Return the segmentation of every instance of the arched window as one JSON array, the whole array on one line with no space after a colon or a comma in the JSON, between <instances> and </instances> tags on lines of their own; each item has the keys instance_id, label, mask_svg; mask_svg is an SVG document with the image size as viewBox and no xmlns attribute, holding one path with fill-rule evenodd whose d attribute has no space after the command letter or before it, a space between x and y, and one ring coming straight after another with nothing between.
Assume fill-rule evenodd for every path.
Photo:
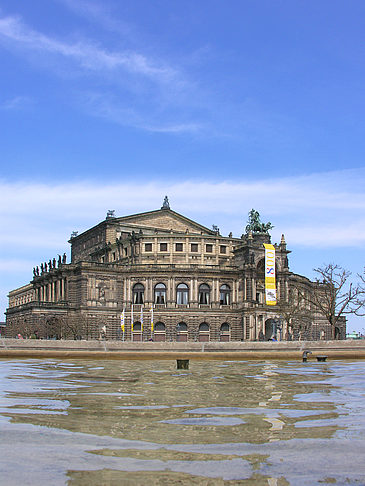
<instances>
[{"instance_id":1,"label":"arched window","mask_svg":"<svg viewBox=\"0 0 365 486\"><path fill-rule=\"evenodd\" d=\"M177 327L177 331L178 333L183 332L187 332L188 328L187 330L187 324L183 322L179 322L181 323L178 323Z\"/></svg>"},{"instance_id":2,"label":"arched window","mask_svg":"<svg viewBox=\"0 0 365 486\"><path fill-rule=\"evenodd\" d=\"M161 322L157 322L159 323L156 323L155 328L155 332L165 332L166 328L165 329L165 324Z\"/></svg>"},{"instance_id":3,"label":"arched window","mask_svg":"<svg viewBox=\"0 0 365 486\"><path fill-rule=\"evenodd\" d=\"M188 328L186 323L183 322L179 322L177 326L177 341L180 342L187 342L188 338Z\"/></svg>"},{"instance_id":4,"label":"arched window","mask_svg":"<svg viewBox=\"0 0 365 486\"><path fill-rule=\"evenodd\" d=\"M141 322L134 322L133 325L133 332L141 332L142 329Z\"/></svg>"},{"instance_id":5,"label":"arched window","mask_svg":"<svg viewBox=\"0 0 365 486\"><path fill-rule=\"evenodd\" d=\"M265 259L263 258L264 259L260 259L257 264L257 272L261 278L261 275L265 273Z\"/></svg>"},{"instance_id":6,"label":"arched window","mask_svg":"<svg viewBox=\"0 0 365 486\"><path fill-rule=\"evenodd\" d=\"M227 323L223 323L221 326L220 331L223 333L229 332L230 328L229 329L229 324Z\"/></svg>"},{"instance_id":7,"label":"arched window","mask_svg":"<svg viewBox=\"0 0 365 486\"><path fill-rule=\"evenodd\" d=\"M157 322L155 325L154 331L154 340L158 342L164 342L166 339L166 329L165 324L161 322Z\"/></svg>"},{"instance_id":8,"label":"arched window","mask_svg":"<svg viewBox=\"0 0 365 486\"><path fill-rule=\"evenodd\" d=\"M135 342L141 342L142 340L142 326L141 322L137 321L133 323L132 341Z\"/></svg>"},{"instance_id":9,"label":"arched window","mask_svg":"<svg viewBox=\"0 0 365 486\"><path fill-rule=\"evenodd\" d=\"M133 304L143 304L144 300L144 288L143 284L139 283L138 283L133 286Z\"/></svg>"},{"instance_id":10,"label":"arched window","mask_svg":"<svg viewBox=\"0 0 365 486\"><path fill-rule=\"evenodd\" d=\"M199 325L199 342L208 342L209 340L210 335L209 331L210 329L208 324L204 322Z\"/></svg>"},{"instance_id":11,"label":"arched window","mask_svg":"<svg viewBox=\"0 0 365 486\"><path fill-rule=\"evenodd\" d=\"M209 332L209 328L210 329L208 324L204 322L199 325L199 332Z\"/></svg>"},{"instance_id":12,"label":"arched window","mask_svg":"<svg viewBox=\"0 0 365 486\"><path fill-rule=\"evenodd\" d=\"M177 304L180 305L184 305L188 304L188 295L189 289L187 285L183 283L182 283L177 286Z\"/></svg>"},{"instance_id":13,"label":"arched window","mask_svg":"<svg viewBox=\"0 0 365 486\"><path fill-rule=\"evenodd\" d=\"M199 304L209 304L210 300L210 289L209 285L205 284L201 284L199 287Z\"/></svg>"},{"instance_id":14,"label":"arched window","mask_svg":"<svg viewBox=\"0 0 365 486\"><path fill-rule=\"evenodd\" d=\"M166 288L165 284L161 283L159 283L155 286L154 291L154 300L155 304L165 304L166 302Z\"/></svg>"},{"instance_id":15,"label":"arched window","mask_svg":"<svg viewBox=\"0 0 365 486\"><path fill-rule=\"evenodd\" d=\"M230 327L228 323L223 323L220 328L220 341L223 342L228 342L230 339Z\"/></svg>"},{"instance_id":16,"label":"arched window","mask_svg":"<svg viewBox=\"0 0 365 486\"><path fill-rule=\"evenodd\" d=\"M230 303L230 295L231 291L230 287L226 284L224 284L220 286L220 305L229 305Z\"/></svg>"}]
</instances>

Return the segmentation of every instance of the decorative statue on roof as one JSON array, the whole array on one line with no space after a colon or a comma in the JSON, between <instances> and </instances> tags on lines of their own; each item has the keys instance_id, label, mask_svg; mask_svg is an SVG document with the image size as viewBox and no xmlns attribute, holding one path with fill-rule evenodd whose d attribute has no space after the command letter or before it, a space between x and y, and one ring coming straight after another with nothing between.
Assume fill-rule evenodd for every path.
<instances>
[{"instance_id":1,"label":"decorative statue on roof","mask_svg":"<svg viewBox=\"0 0 365 486\"><path fill-rule=\"evenodd\" d=\"M260 219L260 215L258 211L257 211L253 209L248 213L249 218L248 219L248 223L245 229L247 234L251 231L253 233L266 233L274 227L270 222L266 223L262 223Z\"/></svg>"},{"instance_id":2,"label":"decorative statue on roof","mask_svg":"<svg viewBox=\"0 0 365 486\"><path fill-rule=\"evenodd\" d=\"M166 195L164 199L163 204L161 209L170 209L169 201L167 195Z\"/></svg>"}]
</instances>

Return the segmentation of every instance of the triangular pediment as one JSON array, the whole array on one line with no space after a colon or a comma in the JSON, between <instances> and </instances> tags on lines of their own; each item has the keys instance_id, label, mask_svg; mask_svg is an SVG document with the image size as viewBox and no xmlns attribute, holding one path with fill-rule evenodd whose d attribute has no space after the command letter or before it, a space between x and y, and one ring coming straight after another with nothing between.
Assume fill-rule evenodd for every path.
<instances>
[{"instance_id":1,"label":"triangular pediment","mask_svg":"<svg viewBox=\"0 0 365 486\"><path fill-rule=\"evenodd\" d=\"M116 222L127 225L136 226L136 228L142 227L160 229L161 231L186 232L196 234L204 234L213 235L215 232L204 226L189 219L184 216L169 209L162 209L153 211L117 218L116 217Z\"/></svg>"}]
</instances>

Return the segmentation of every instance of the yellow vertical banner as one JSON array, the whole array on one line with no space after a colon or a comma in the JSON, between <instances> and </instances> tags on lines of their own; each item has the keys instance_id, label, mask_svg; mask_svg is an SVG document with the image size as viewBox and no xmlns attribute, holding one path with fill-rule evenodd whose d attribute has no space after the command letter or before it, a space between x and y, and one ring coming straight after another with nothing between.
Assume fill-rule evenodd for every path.
<instances>
[{"instance_id":1,"label":"yellow vertical banner","mask_svg":"<svg viewBox=\"0 0 365 486\"><path fill-rule=\"evenodd\" d=\"M154 320L153 309L153 305L152 303L150 311L151 313L151 333L153 333L154 329Z\"/></svg>"},{"instance_id":2,"label":"yellow vertical banner","mask_svg":"<svg viewBox=\"0 0 365 486\"><path fill-rule=\"evenodd\" d=\"M264 244L265 250L265 299L267 305L277 305L276 285L275 264L275 247L271 244Z\"/></svg>"},{"instance_id":3,"label":"yellow vertical banner","mask_svg":"<svg viewBox=\"0 0 365 486\"><path fill-rule=\"evenodd\" d=\"M134 330L134 321L133 308L133 304L131 304L131 330L132 334Z\"/></svg>"},{"instance_id":4,"label":"yellow vertical banner","mask_svg":"<svg viewBox=\"0 0 365 486\"><path fill-rule=\"evenodd\" d=\"M124 307L121 315L120 325L121 323L121 329L124 334L125 330L125 309Z\"/></svg>"}]
</instances>

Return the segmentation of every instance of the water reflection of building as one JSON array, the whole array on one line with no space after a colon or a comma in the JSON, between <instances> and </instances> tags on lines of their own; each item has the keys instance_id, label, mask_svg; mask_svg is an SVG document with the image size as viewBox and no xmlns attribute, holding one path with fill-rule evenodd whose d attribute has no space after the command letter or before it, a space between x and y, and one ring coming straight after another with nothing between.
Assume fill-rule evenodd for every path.
<instances>
[{"instance_id":1,"label":"water reflection of building","mask_svg":"<svg viewBox=\"0 0 365 486\"><path fill-rule=\"evenodd\" d=\"M29 284L10 292L7 314L7 335L12 336L21 331L28 335L37 330L42 334L46 325L48 335L65 336L99 337L104 329L107 338L121 338L121 315L124 314L124 339L136 341L152 339L156 341L230 341L269 339L273 334L282 339L322 339L331 337L329 325L308 307L300 319L293 315L292 326L288 327L283 316L284 305L299 289L302 295L310 292L314 284L305 277L290 272L286 242L283 235L279 245L275 243L278 305L269 307L265 303L264 272L264 243L270 243L269 232L248 231L239 238L221 235L218 228L209 229L170 209L166 198L164 205L158 210L122 217L115 217L113 211L109 211L105 220L81 234L73 233L71 237L71 263L66 263L65 257L51 260L33 270L34 276ZM339 337L345 337L345 322L338 329Z\"/></svg>"}]
</instances>

